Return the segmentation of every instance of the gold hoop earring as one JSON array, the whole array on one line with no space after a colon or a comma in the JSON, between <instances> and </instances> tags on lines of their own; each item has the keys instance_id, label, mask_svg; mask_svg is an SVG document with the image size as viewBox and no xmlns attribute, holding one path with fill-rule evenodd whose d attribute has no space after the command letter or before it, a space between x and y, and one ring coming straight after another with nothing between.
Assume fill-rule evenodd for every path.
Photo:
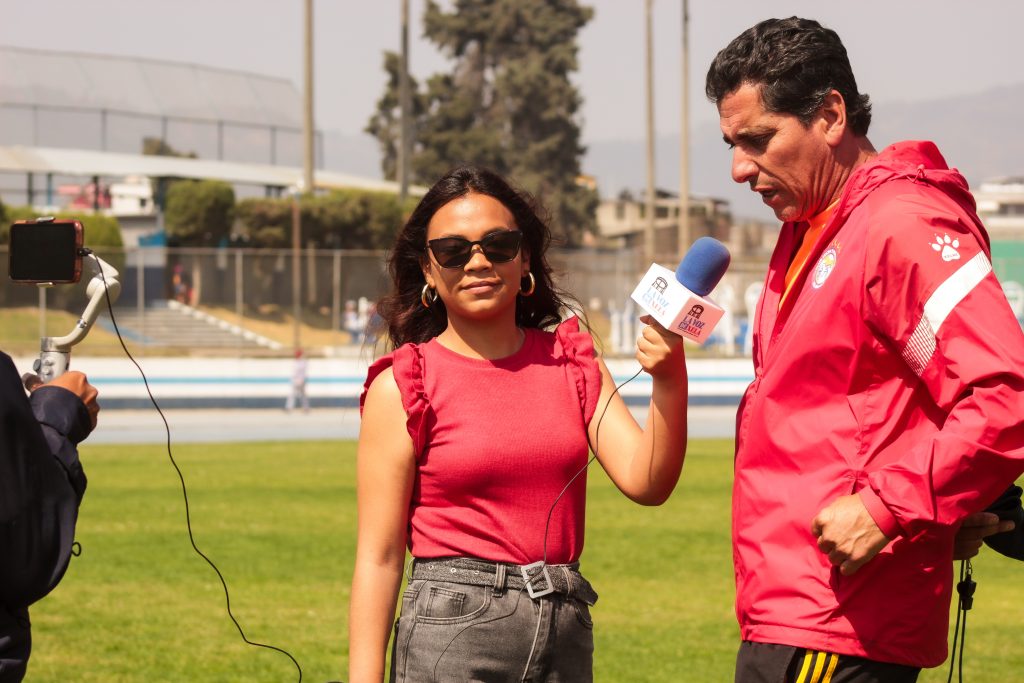
<instances>
[{"instance_id":1,"label":"gold hoop earring","mask_svg":"<svg viewBox=\"0 0 1024 683\"><path fill-rule=\"evenodd\" d=\"M521 289L520 293L523 297L527 297L532 295L536 288L536 281L534 275L529 270L524 277L529 279L529 288L523 291L521 282Z\"/></svg>"},{"instance_id":2,"label":"gold hoop earring","mask_svg":"<svg viewBox=\"0 0 1024 683\"><path fill-rule=\"evenodd\" d=\"M420 299L422 304L425 308L429 308L433 302L437 300L437 293L427 284L425 284L422 290Z\"/></svg>"}]
</instances>

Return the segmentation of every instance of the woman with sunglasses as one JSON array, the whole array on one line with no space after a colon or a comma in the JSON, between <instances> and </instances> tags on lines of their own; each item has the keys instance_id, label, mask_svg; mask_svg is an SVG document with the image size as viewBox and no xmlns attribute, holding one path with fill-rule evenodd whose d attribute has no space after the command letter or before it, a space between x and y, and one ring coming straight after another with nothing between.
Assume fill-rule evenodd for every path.
<instances>
[{"instance_id":1,"label":"woman with sunglasses","mask_svg":"<svg viewBox=\"0 0 1024 683\"><path fill-rule=\"evenodd\" d=\"M652 506L664 502L677 484L685 452L687 379L681 339L649 320L638 341L637 359L654 380L647 426L641 430L617 393L610 374L575 317L560 321L568 296L556 290L545 255L551 234L527 198L491 171L461 166L443 177L426 193L399 235L388 262L394 290L378 304L393 351L370 366L362 401L362 425L358 449L358 543L350 606L350 682L381 681L407 547L413 556L392 652L391 681L592 681L593 636L589 610L598 597L579 571L583 535L588 449L592 449L613 482L629 499Z\"/></svg>"}]
</instances>

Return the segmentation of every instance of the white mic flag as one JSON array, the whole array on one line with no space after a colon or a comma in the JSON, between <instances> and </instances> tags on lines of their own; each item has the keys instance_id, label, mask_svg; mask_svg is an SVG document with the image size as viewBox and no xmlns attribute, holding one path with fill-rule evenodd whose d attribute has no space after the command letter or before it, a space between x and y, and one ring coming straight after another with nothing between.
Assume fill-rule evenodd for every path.
<instances>
[{"instance_id":1,"label":"white mic flag","mask_svg":"<svg viewBox=\"0 0 1024 683\"><path fill-rule=\"evenodd\" d=\"M705 296L718 284L729 263L731 257L724 245L712 238L704 237L693 244L675 273L657 264L652 265L633 292L631 298L665 328L675 333L699 343L704 343L724 314L724 310Z\"/></svg>"}]
</instances>

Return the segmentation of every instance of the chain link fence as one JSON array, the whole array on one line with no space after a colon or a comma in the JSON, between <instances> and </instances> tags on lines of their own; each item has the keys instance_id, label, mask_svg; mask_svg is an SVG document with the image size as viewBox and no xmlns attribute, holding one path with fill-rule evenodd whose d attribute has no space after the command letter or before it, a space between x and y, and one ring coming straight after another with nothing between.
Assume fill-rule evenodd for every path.
<instances>
[{"instance_id":1,"label":"chain link fence","mask_svg":"<svg viewBox=\"0 0 1024 683\"><path fill-rule=\"evenodd\" d=\"M295 309L293 269L296 261L291 250L218 248L214 249L158 248L98 249L97 254L119 271L122 291L114 306L114 319L122 336L144 354L199 355L240 354L249 356L286 355L299 346L314 354L339 355L358 350L369 339L367 332L373 321L374 303L389 287L383 251L301 250L298 260L299 302ZM559 285L577 299L607 355L632 355L639 312L628 297L646 268L636 250L554 250L548 255ZM86 304L85 283L42 289L9 281L6 249L0 252L0 320L0 348L34 354L40 337L65 335ZM747 310L743 293L763 279L764 266L734 264L713 297L730 312L715 340L699 353L730 355L742 353ZM109 314L104 313L90 335L88 352L101 354L119 347Z\"/></svg>"},{"instance_id":2,"label":"chain link fence","mask_svg":"<svg viewBox=\"0 0 1024 683\"><path fill-rule=\"evenodd\" d=\"M293 255L291 250L243 249L130 248L98 250L98 255L119 270L122 291L114 307L114 318L125 341L145 355L207 355L286 356L299 346L311 354L338 356L362 351L374 313L374 303L388 287L383 251L302 250L298 258L299 301L297 310L293 298ZM553 250L548 255L559 285L578 300L605 354L632 356L640 311L628 297L647 268L636 250ZM86 305L85 283L42 289L9 281L6 248L0 254L0 347L9 353L35 354L41 336L67 335ZM750 353L749 321L767 268L761 263L734 262L711 298L728 311L709 343L690 352L692 356L742 356ZM995 266L1016 316L1024 319L1024 258L993 258ZM109 314L104 313L80 352L101 355L121 350Z\"/></svg>"}]
</instances>

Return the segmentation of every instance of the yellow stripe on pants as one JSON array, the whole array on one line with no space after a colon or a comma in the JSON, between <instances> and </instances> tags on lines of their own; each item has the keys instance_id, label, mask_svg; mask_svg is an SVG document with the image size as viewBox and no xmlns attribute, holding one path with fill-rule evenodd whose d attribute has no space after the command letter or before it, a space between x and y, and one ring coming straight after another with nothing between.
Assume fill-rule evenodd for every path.
<instances>
[{"instance_id":1,"label":"yellow stripe on pants","mask_svg":"<svg viewBox=\"0 0 1024 683\"><path fill-rule=\"evenodd\" d=\"M820 683L820 679L826 660L829 655L823 652L819 652L815 654L815 666L809 683Z\"/></svg>"},{"instance_id":2,"label":"yellow stripe on pants","mask_svg":"<svg viewBox=\"0 0 1024 683\"><path fill-rule=\"evenodd\" d=\"M834 654L831 654L827 670L823 679L821 683L831 683L833 673L838 663L838 655Z\"/></svg>"},{"instance_id":3,"label":"yellow stripe on pants","mask_svg":"<svg viewBox=\"0 0 1024 683\"><path fill-rule=\"evenodd\" d=\"M808 683L808 679L807 677L810 670L811 662L813 661L814 655L810 650L805 651L803 662L800 671L795 680L795 683Z\"/></svg>"},{"instance_id":4,"label":"yellow stripe on pants","mask_svg":"<svg viewBox=\"0 0 1024 683\"><path fill-rule=\"evenodd\" d=\"M800 671L796 678L794 683L831 683L832 676L838 664L838 654L805 650L804 656Z\"/></svg>"}]
</instances>

